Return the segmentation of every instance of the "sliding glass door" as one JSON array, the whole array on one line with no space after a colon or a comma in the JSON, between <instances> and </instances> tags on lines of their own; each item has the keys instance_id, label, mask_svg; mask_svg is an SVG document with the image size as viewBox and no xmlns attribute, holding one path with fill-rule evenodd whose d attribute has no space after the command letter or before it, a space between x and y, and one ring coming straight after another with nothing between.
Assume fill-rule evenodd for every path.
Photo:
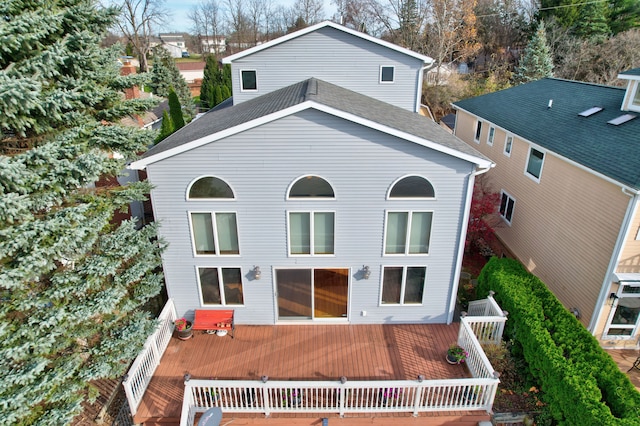
<instances>
[{"instance_id":1,"label":"sliding glass door","mask_svg":"<svg viewBox=\"0 0 640 426\"><path fill-rule=\"evenodd\" d=\"M325 269L312 269L276 269L278 320L296 320L328 318L347 318L349 269L345 268Z\"/></svg>"}]
</instances>

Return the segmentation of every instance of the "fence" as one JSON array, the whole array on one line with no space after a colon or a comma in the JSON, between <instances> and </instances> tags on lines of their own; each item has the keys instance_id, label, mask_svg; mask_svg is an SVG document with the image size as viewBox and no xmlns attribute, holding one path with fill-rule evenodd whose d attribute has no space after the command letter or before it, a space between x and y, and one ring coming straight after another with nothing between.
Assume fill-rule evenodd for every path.
<instances>
[{"instance_id":1,"label":"fence","mask_svg":"<svg viewBox=\"0 0 640 426\"><path fill-rule=\"evenodd\" d=\"M186 380L180 426L189 426L194 424L196 414L205 412L208 408L219 407L226 413L242 412L247 413L259 413L267 416L273 413L336 413L342 416L351 413L407 412L417 416L419 412L436 411L481 410L490 411L499 380L495 377L481 378L411 381L330 381L326 382L308 381L252 381L230 380Z\"/></svg>"},{"instance_id":2,"label":"fence","mask_svg":"<svg viewBox=\"0 0 640 426\"><path fill-rule=\"evenodd\" d=\"M131 410L131 415L134 416L150 381L171 338L174 327L173 323L176 318L176 312L171 298L167 303L158 317L159 323L158 327L155 332L147 339L141 352L134 361L123 381L123 385L128 403Z\"/></svg>"}]
</instances>

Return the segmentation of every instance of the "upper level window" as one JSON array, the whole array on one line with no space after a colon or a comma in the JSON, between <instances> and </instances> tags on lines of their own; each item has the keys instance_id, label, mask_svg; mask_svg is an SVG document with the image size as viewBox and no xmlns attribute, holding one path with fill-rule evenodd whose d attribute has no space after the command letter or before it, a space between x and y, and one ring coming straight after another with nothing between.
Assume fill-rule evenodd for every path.
<instances>
[{"instance_id":1,"label":"upper level window","mask_svg":"<svg viewBox=\"0 0 640 426\"><path fill-rule=\"evenodd\" d=\"M502 218L509 224L511 224L515 204L515 200L509 194L502 190L501 195L501 201L499 209L499 212Z\"/></svg>"},{"instance_id":2,"label":"upper level window","mask_svg":"<svg viewBox=\"0 0 640 426\"><path fill-rule=\"evenodd\" d=\"M385 254L429 254L430 235L432 224L432 218L433 212L405 211L401 212L388 212L386 223Z\"/></svg>"},{"instance_id":3,"label":"upper level window","mask_svg":"<svg viewBox=\"0 0 640 426\"><path fill-rule=\"evenodd\" d=\"M228 184L217 177L207 176L195 180L190 186L188 190L188 199L234 199L234 193Z\"/></svg>"},{"instance_id":4,"label":"upper level window","mask_svg":"<svg viewBox=\"0 0 640 426\"><path fill-rule=\"evenodd\" d=\"M388 195L389 198L433 198L435 195L433 186L428 180L420 176L408 176L401 179L394 183Z\"/></svg>"},{"instance_id":5,"label":"upper level window","mask_svg":"<svg viewBox=\"0 0 640 426\"><path fill-rule=\"evenodd\" d=\"M505 139L504 152L504 154L509 157L512 151L513 140L513 136L511 135L507 135Z\"/></svg>"},{"instance_id":6,"label":"upper level window","mask_svg":"<svg viewBox=\"0 0 640 426\"><path fill-rule=\"evenodd\" d=\"M493 145L493 143L495 135L495 128L492 126L491 126L488 133L487 140L487 144L491 146Z\"/></svg>"},{"instance_id":7,"label":"upper level window","mask_svg":"<svg viewBox=\"0 0 640 426\"><path fill-rule=\"evenodd\" d=\"M479 119L476 123L476 128L475 132L474 141L477 143L479 143L482 130L482 123Z\"/></svg>"},{"instance_id":8,"label":"upper level window","mask_svg":"<svg viewBox=\"0 0 640 426\"><path fill-rule=\"evenodd\" d=\"M335 214L332 212L289 212L289 250L291 255L330 255L334 254L335 226Z\"/></svg>"},{"instance_id":9,"label":"upper level window","mask_svg":"<svg viewBox=\"0 0 640 426\"><path fill-rule=\"evenodd\" d=\"M257 74L256 70L241 70L241 91L257 91Z\"/></svg>"},{"instance_id":10,"label":"upper level window","mask_svg":"<svg viewBox=\"0 0 640 426\"><path fill-rule=\"evenodd\" d=\"M535 149L536 148L531 147L529 151L529 157L527 163L526 173L532 177L539 181L544 160L544 153Z\"/></svg>"},{"instance_id":11,"label":"upper level window","mask_svg":"<svg viewBox=\"0 0 640 426\"><path fill-rule=\"evenodd\" d=\"M380 82L383 83L393 83L394 81L394 76L395 70L394 66L381 66L380 69Z\"/></svg>"},{"instance_id":12,"label":"upper level window","mask_svg":"<svg viewBox=\"0 0 640 426\"><path fill-rule=\"evenodd\" d=\"M239 248L236 217L236 213L218 212L190 212L193 246L196 255L239 255Z\"/></svg>"},{"instance_id":13,"label":"upper level window","mask_svg":"<svg viewBox=\"0 0 640 426\"><path fill-rule=\"evenodd\" d=\"M305 176L299 179L290 187L288 195L289 198L335 198L334 192L331 186L327 181L320 177L311 175L309 176Z\"/></svg>"}]
</instances>

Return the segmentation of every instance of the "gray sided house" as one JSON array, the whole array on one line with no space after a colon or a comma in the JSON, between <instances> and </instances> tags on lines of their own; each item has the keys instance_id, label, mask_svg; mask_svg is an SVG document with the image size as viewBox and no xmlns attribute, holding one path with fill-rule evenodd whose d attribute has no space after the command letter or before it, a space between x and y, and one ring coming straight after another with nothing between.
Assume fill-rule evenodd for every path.
<instances>
[{"instance_id":1,"label":"gray sided house","mask_svg":"<svg viewBox=\"0 0 640 426\"><path fill-rule=\"evenodd\" d=\"M170 244L162 259L169 294L179 315L192 316L195 309L234 309L237 324L275 324L309 322L364 323L444 323L452 320L474 178L493 165L486 157L413 110L414 99L405 107L392 104L386 93L359 93L343 86L357 87L356 83L328 81L308 76L325 67L331 56L356 44L366 64L366 46L370 44L371 56L379 59L379 47L390 50L388 58L399 52L410 58L384 61L398 69L417 55L326 22L260 49L250 51L243 60L250 62L253 54L265 59L274 48L274 64L288 43L313 39L312 32L319 31L322 47L333 55L321 56L316 48L316 63L306 65L312 70L293 74L289 83L239 102L235 98L242 74L234 73L234 97L156 145L130 167L145 170L154 188L151 194L155 216L161 224L160 235ZM401 77L415 85L421 70L416 65L413 75ZM270 66L261 70L258 81L270 81ZM285 67L276 69L273 81L286 77ZM411 98L417 88L403 91ZM336 37L324 38L326 32L335 33ZM350 77L361 81L362 73Z\"/></svg>"}]
</instances>

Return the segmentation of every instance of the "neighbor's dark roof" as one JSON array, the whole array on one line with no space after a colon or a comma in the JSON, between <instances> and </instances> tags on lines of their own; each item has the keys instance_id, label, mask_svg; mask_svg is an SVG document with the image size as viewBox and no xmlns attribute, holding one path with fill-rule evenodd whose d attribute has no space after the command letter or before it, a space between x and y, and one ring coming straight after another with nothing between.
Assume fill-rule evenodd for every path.
<instances>
[{"instance_id":1,"label":"neighbor's dark roof","mask_svg":"<svg viewBox=\"0 0 640 426\"><path fill-rule=\"evenodd\" d=\"M634 68L636 69L632 69L619 73L622 75L627 75L640 76L640 68Z\"/></svg>"},{"instance_id":2,"label":"neighbor's dark roof","mask_svg":"<svg viewBox=\"0 0 640 426\"><path fill-rule=\"evenodd\" d=\"M455 106L471 113L527 140L633 188L640 189L640 116L617 127L606 122L627 113L620 110L625 93L624 89L566 80L547 78L489 94L456 102ZM583 117L578 114L594 106L603 107L602 111L588 117ZM552 108L547 107L552 98Z\"/></svg>"},{"instance_id":3,"label":"neighbor's dark roof","mask_svg":"<svg viewBox=\"0 0 640 426\"><path fill-rule=\"evenodd\" d=\"M339 110L427 140L483 160L488 160L485 156L456 137L447 132L431 120L412 112L317 79L312 78L244 102L234 106L221 106L210 111L197 120L179 130L145 153L141 158L147 158L190 142L234 127L302 103L306 101L313 101Z\"/></svg>"}]
</instances>

